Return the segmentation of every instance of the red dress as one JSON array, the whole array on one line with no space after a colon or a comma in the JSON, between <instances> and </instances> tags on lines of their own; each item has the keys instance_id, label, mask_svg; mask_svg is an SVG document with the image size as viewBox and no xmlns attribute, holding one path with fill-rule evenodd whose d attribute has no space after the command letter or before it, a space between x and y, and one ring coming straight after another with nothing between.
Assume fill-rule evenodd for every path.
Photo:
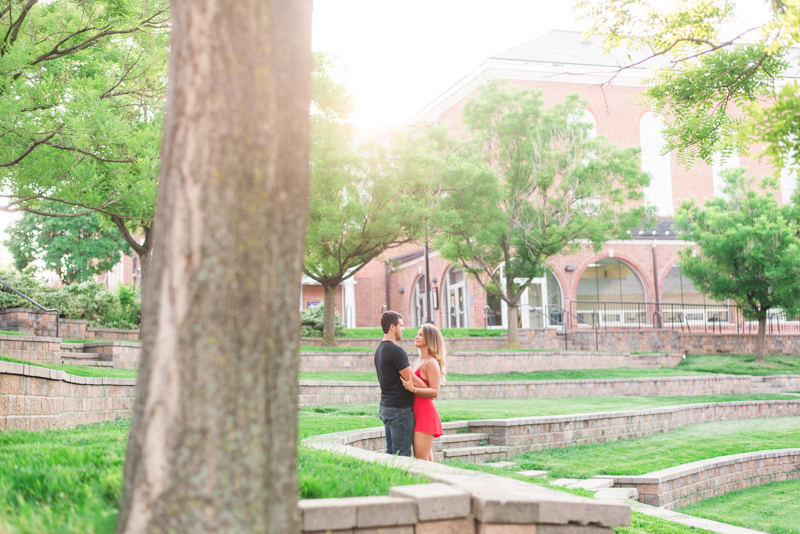
<instances>
[{"instance_id":1,"label":"red dress","mask_svg":"<svg viewBox=\"0 0 800 534\"><path fill-rule=\"evenodd\" d=\"M443 433L441 421L438 411L435 406L432 399L422 397L415 394L414 399L413 410L415 418L415 426L414 431L423 433L432 434L436 437L440 437ZM428 382L421 377L420 368L415 373L427 386Z\"/></svg>"}]
</instances>

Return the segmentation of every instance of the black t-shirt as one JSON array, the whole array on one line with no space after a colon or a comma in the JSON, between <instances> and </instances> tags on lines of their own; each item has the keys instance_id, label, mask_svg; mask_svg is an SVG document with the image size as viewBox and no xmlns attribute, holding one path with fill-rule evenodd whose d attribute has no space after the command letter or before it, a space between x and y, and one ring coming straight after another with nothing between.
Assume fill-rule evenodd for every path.
<instances>
[{"instance_id":1,"label":"black t-shirt","mask_svg":"<svg viewBox=\"0 0 800 534\"><path fill-rule=\"evenodd\" d=\"M403 387L399 371L410 366L409 360L406 352L403 348L391 341L383 340L375 351L374 362L381 389L381 398L380 402L381 406L397 408L413 407L414 395Z\"/></svg>"}]
</instances>

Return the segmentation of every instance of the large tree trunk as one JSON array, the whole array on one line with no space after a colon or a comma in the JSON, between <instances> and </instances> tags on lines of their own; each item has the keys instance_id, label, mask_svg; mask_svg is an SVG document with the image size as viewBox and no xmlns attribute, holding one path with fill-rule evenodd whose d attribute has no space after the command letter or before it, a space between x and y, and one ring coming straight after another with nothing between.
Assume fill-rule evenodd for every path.
<instances>
[{"instance_id":1,"label":"large tree trunk","mask_svg":"<svg viewBox=\"0 0 800 534\"><path fill-rule=\"evenodd\" d=\"M512 305L509 303L507 317L508 317L507 340L507 348L512 349L517 349L521 348L518 336L518 329L519 316L516 304Z\"/></svg>"},{"instance_id":2,"label":"large tree trunk","mask_svg":"<svg viewBox=\"0 0 800 534\"><path fill-rule=\"evenodd\" d=\"M338 287L338 285L323 285L324 291L324 307L323 330L323 346L336 346L335 331L336 324L335 317L336 311L335 302L335 298Z\"/></svg>"},{"instance_id":3,"label":"large tree trunk","mask_svg":"<svg viewBox=\"0 0 800 534\"><path fill-rule=\"evenodd\" d=\"M763 317L758 317L758 332L756 342L756 362L764 362L765 360L766 329L766 325L767 319L766 315Z\"/></svg>"},{"instance_id":4,"label":"large tree trunk","mask_svg":"<svg viewBox=\"0 0 800 534\"><path fill-rule=\"evenodd\" d=\"M124 500L117 529L119 533L207 532L298 533L296 455L297 438L298 302L307 202L311 54L310 41L311 2L175 0L171 5L172 35L168 98L153 263L147 284L143 349L134 414L125 467Z\"/></svg>"}]
</instances>

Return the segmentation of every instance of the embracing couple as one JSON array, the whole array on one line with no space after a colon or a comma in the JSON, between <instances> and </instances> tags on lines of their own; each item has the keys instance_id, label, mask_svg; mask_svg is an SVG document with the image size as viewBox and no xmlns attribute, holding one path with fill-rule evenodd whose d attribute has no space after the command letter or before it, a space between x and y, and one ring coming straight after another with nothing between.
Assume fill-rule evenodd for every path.
<instances>
[{"instance_id":1,"label":"embracing couple","mask_svg":"<svg viewBox=\"0 0 800 534\"><path fill-rule=\"evenodd\" d=\"M385 426L387 453L411 457L412 442L415 459L433 461L433 439L442 435L441 420L432 400L439 396L440 387L445 381L446 351L442 334L434 325L426 324L421 327L413 343L419 354L416 362L411 367L406 351L398 345L404 330L402 314L392 311L382 313L381 326L385 336L375 352L374 361L380 385L381 395L379 415Z\"/></svg>"}]
</instances>

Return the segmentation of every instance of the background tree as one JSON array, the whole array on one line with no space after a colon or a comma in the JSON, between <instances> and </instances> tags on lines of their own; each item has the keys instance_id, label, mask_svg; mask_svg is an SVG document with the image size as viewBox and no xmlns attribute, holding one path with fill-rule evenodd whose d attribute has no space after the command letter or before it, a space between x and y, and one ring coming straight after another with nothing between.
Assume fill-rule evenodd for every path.
<instances>
[{"instance_id":1,"label":"background tree","mask_svg":"<svg viewBox=\"0 0 800 534\"><path fill-rule=\"evenodd\" d=\"M726 196L707 201L704 210L695 205L694 201L685 202L676 215L676 224L687 232L681 237L695 242L697 246L681 251L680 270L702 292L719 301L732 300L741 308L746 319L759 321L756 348L756 361L764 362L766 325L770 310L781 308L788 318L800 315L800 239L796 230L800 213L795 205L780 205L773 197L775 182L767 179L763 185L765 193L753 191L741 168L724 172L725 182L724 192Z\"/></svg>"},{"instance_id":2,"label":"background tree","mask_svg":"<svg viewBox=\"0 0 800 534\"><path fill-rule=\"evenodd\" d=\"M152 246L150 231L154 212L159 162L158 155L163 113L169 26L166 0L101 0L90 2L67 0L48 2L33 0L0 0L0 184L4 193L0 211L27 211L45 216L74 217L95 211L110 219L140 259L143 280L147 276ZM58 203L80 209L76 210L52 209Z\"/></svg>"},{"instance_id":3,"label":"background tree","mask_svg":"<svg viewBox=\"0 0 800 534\"><path fill-rule=\"evenodd\" d=\"M508 346L519 347L517 303L533 279L543 275L547 259L555 255L568 253L589 241L597 247L606 240L627 237L627 230L642 222L644 215L642 188L649 180L642 173L638 149L615 150L603 137L592 139L589 124L579 121L586 109L576 94L546 110L540 92L510 86L494 79L463 106L462 119L472 139L464 148L462 157L451 164L444 174L446 196L439 200L438 223L444 232L435 245L446 259L460 262L466 271L475 277L485 290L508 304Z\"/></svg>"},{"instance_id":4,"label":"background tree","mask_svg":"<svg viewBox=\"0 0 800 534\"><path fill-rule=\"evenodd\" d=\"M413 241L419 237L425 227L432 194L437 188L438 172L441 168L438 151L443 140L441 131L396 131L388 142L369 141L355 146L349 120L352 101L345 87L336 81L336 73L330 57L317 55L314 77L314 104L312 108L312 136L309 214L304 271L306 275L322 285L324 293L323 345L335 345L335 296L339 285L387 250Z\"/></svg>"},{"instance_id":5,"label":"background tree","mask_svg":"<svg viewBox=\"0 0 800 534\"><path fill-rule=\"evenodd\" d=\"M117 530L121 533L170 532L209 532L298 533L297 428L299 297L307 203L309 151L309 109L311 94L311 2L173 0L168 109L166 114L153 269L145 293L145 322L135 407L125 466L123 503Z\"/></svg>"},{"instance_id":6,"label":"background tree","mask_svg":"<svg viewBox=\"0 0 800 534\"><path fill-rule=\"evenodd\" d=\"M731 153L734 147L741 153L769 157L777 170L790 163L800 164L800 121L795 120L800 111L800 87L796 80L787 82L782 79L789 67L797 67L797 56L791 50L800 43L800 3L796 0L771 0L767 2L772 16L763 26L735 20L734 0L674 0L668 5L661 4L656 7L650 0L578 0L574 5L580 17L590 23L589 34L604 35L604 48L608 51L620 48L631 52L622 69L638 66L661 56L663 65L644 82L649 86L644 95L644 104L670 118L666 128L665 151L677 150L678 159L688 165L699 159L710 164L715 153Z\"/></svg>"},{"instance_id":7,"label":"background tree","mask_svg":"<svg viewBox=\"0 0 800 534\"><path fill-rule=\"evenodd\" d=\"M37 271L48 270L55 271L62 283L67 284L89 280L93 275L107 272L120 262L122 253L130 253L129 248L115 227L112 227L96 213L91 213L78 217L53 217L24 212L21 218L11 223L7 228L9 238L4 243L14 259L16 268L22 270L37 262L43 264L44 269L38 268ZM56 205L49 208L55 212L75 213L78 209L68 206Z\"/></svg>"}]
</instances>

